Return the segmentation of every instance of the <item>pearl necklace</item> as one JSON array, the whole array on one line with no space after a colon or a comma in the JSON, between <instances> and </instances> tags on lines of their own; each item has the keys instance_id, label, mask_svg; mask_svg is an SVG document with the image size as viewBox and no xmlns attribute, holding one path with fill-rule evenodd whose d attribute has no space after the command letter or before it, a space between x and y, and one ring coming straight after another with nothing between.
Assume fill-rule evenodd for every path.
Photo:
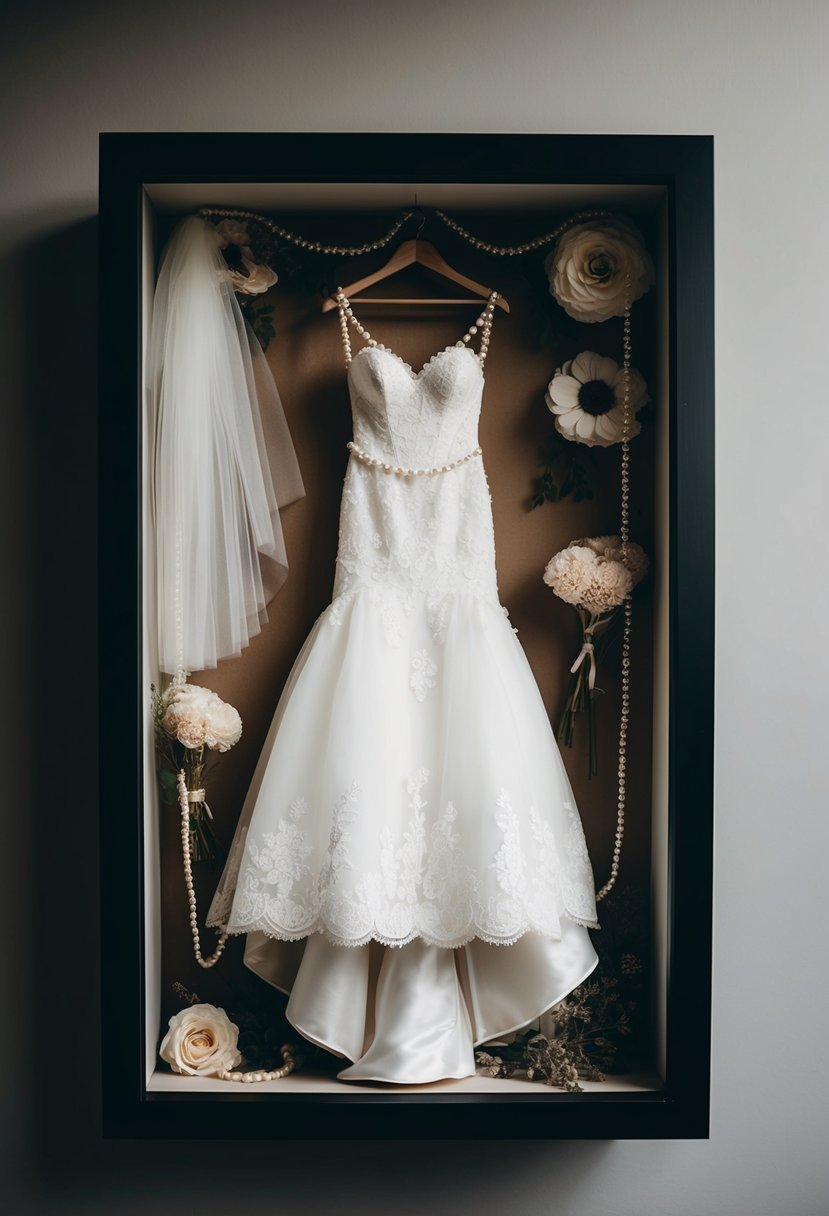
<instances>
[{"instance_id":1,"label":"pearl necklace","mask_svg":"<svg viewBox=\"0 0 829 1216\"><path fill-rule=\"evenodd\" d=\"M626 751L630 709L630 656L633 607L630 593L623 602L622 674L621 679L621 705L618 744L617 790L617 811L612 858L609 878L596 894L597 901L604 899L614 886L618 878L625 823L626 795ZM625 305L623 329L623 421L621 451L620 538L622 561L627 564L627 546L629 542L629 498L630 492L629 437L631 417L630 411L631 333L631 305L628 298ZM628 274L627 285L630 291L630 278Z\"/></svg>"},{"instance_id":2,"label":"pearl necklace","mask_svg":"<svg viewBox=\"0 0 829 1216\"><path fill-rule=\"evenodd\" d=\"M184 769L178 772L177 785L181 815L181 836L184 876L188 902L189 918L195 958L198 965L204 969L212 968L223 954L227 942L228 934L226 930L221 930L214 953L207 958L203 957L201 950L196 897L193 880L190 844L190 804L204 801L205 790L188 791Z\"/></svg>"},{"instance_id":3,"label":"pearl necklace","mask_svg":"<svg viewBox=\"0 0 829 1216\"><path fill-rule=\"evenodd\" d=\"M271 1070L255 1070L246 1072L231 1070L223 1070L215 1075L221 1080L246 1083L262 1082L280 1079L289 1075L296 1069L296 1060L293 1045L288 1044L281 1046L281 1053L284 1064L279 1068Z\"/></svg>"}]
</instances>

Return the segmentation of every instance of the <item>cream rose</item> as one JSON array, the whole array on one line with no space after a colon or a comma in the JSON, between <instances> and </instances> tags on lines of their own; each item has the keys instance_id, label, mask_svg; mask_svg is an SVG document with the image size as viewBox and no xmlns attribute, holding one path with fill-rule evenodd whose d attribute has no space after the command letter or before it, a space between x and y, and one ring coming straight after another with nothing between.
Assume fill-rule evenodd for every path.
<instances>
[{"instance_id":1,"label":"cream rose","mask_svg":"<svg viewBox=\"0 0 829 1216\"><path fill-rule=\"evenodd\" d=\"M160 1046L159 1054L176 1073L198 1076L210 1076L237 1067L242 1058L237 1046L239 1032L237 1026L231 1022L224 1010L209 1004L195 1004L184 1009L170 1018L168 1030Z\"/></svg>"},{"instance_id":2,"label":"cream rose","mask_svg":"<svg viewBox=\"0 0 829 1216\"><path fill-rule=\"evenodd\" d=\"M620 217L613 219L591 221L573 226L561 236L545 262L551 293L569 316L583 322L600 322L623 314L627 302L631 303L642 296L654 282L653 264L638 231L632 223Z\"/></svg>"}]
</instances>

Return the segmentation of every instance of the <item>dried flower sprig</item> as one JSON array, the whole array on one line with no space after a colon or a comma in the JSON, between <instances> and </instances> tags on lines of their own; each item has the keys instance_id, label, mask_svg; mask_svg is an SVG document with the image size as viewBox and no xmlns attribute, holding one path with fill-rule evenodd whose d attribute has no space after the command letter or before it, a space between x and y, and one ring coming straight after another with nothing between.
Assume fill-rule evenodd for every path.
<instances>
[{"instance_id":1,"label":"dried flower sprig","mask_svg":"<svg viewBox=\"0 0 829 1216\"><path fill-rule=\"evenodd\" d=\"M620 1039L632 1035L631 1018L638 1004L622 994L618 977L602 976L597 980L582 984L545 1016L545 1034L532 1028L516 1036L511 1043L475 1052L478 1075L506 1078L524 1073L529 1081L537 1081L572 1092L582 1092L581 1079L603 1081L616 1062Z\"/></svg>"},{"instance_id":2,"label":"dried flower sprig","mask_svg":"<svg viewBox=\"0 0 829 1216\"><path fill-rule=\"evenodd\" d=\"M582 1092L581 1080L604 1081L608 1073L629 1068L631 1049L635 1055L640 1048L646 979L645 959L647 928L646 919L641 913L643 894L637 888L629 886L613 894L604 906L601 958L597 972L539 1019L539 1028L530 1028L503 1044L487 1044L475 1054L478 1075L502 1078L523 1077L571 1092Z\"/></svg>"}]
</instances>

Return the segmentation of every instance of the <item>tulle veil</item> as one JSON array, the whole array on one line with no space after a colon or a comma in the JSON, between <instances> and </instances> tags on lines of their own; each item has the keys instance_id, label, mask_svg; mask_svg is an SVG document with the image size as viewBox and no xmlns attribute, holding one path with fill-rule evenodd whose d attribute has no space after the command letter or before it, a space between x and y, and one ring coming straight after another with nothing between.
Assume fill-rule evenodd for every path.
<instances>
[{"instance_id":1,"label":"tulle veil","mask_svg":"<svg viewBox=\"0 0 829 1216\"><path fill-rule=\"evenodd\" d=\"M155 294L147 359L147 382L154 411L153 491L157 557L159 661L162 672L181 674L215 666L220 659L239 654L266 619L266 605L284 581L289 568L278 510L305 493L278 391L262 349L239 306L212 225L195 214L180 221L163 253Z\"/></svg>"}]
</instances>

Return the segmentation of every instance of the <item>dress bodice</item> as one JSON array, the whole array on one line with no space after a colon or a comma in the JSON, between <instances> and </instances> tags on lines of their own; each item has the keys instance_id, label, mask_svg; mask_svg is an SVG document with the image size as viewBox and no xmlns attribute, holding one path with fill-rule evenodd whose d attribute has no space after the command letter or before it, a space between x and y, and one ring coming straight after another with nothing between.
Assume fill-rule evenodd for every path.
<instances>
[{"instance_id":1,"label":"dress bodice","mask_svg":"<svg viewBox=\"0 0 829 1216\"><path fill-rule=\"evenodd\" d=\"M431 469L449 464L473 451L478 445L477 430L482 398L483 374L479 356L468 347L451 346L433 356L417 374L395 353L379 346L361 348L350 364L348 377L353 417L354 443L358 449L394 466L410 469Z\"/></svg>"},{"instance_id":2,"label":"dress bodice","mask_svg":"<svg viewBox=\"0 0 829 1216\"><path fill-rule=\"evenodd\" d=\"M489 341L495 294L461 340L437 353L416 373L398 354L376 342L355 317L347 299L339 292L340 317L352 407L354 435L343 492L332 616L337 617L355 595L367 592L381 607L387 636L392 643L400 634L401 623L417 604L425 603L434 639L442 636L450 603L460 592L498 604L490 498L477 435L484 383L483 368ZM364 337L366 344L352 357L349 323ZM470 342L480 333L480 350L474 351Z\"/></svg>"}]
</instances>

